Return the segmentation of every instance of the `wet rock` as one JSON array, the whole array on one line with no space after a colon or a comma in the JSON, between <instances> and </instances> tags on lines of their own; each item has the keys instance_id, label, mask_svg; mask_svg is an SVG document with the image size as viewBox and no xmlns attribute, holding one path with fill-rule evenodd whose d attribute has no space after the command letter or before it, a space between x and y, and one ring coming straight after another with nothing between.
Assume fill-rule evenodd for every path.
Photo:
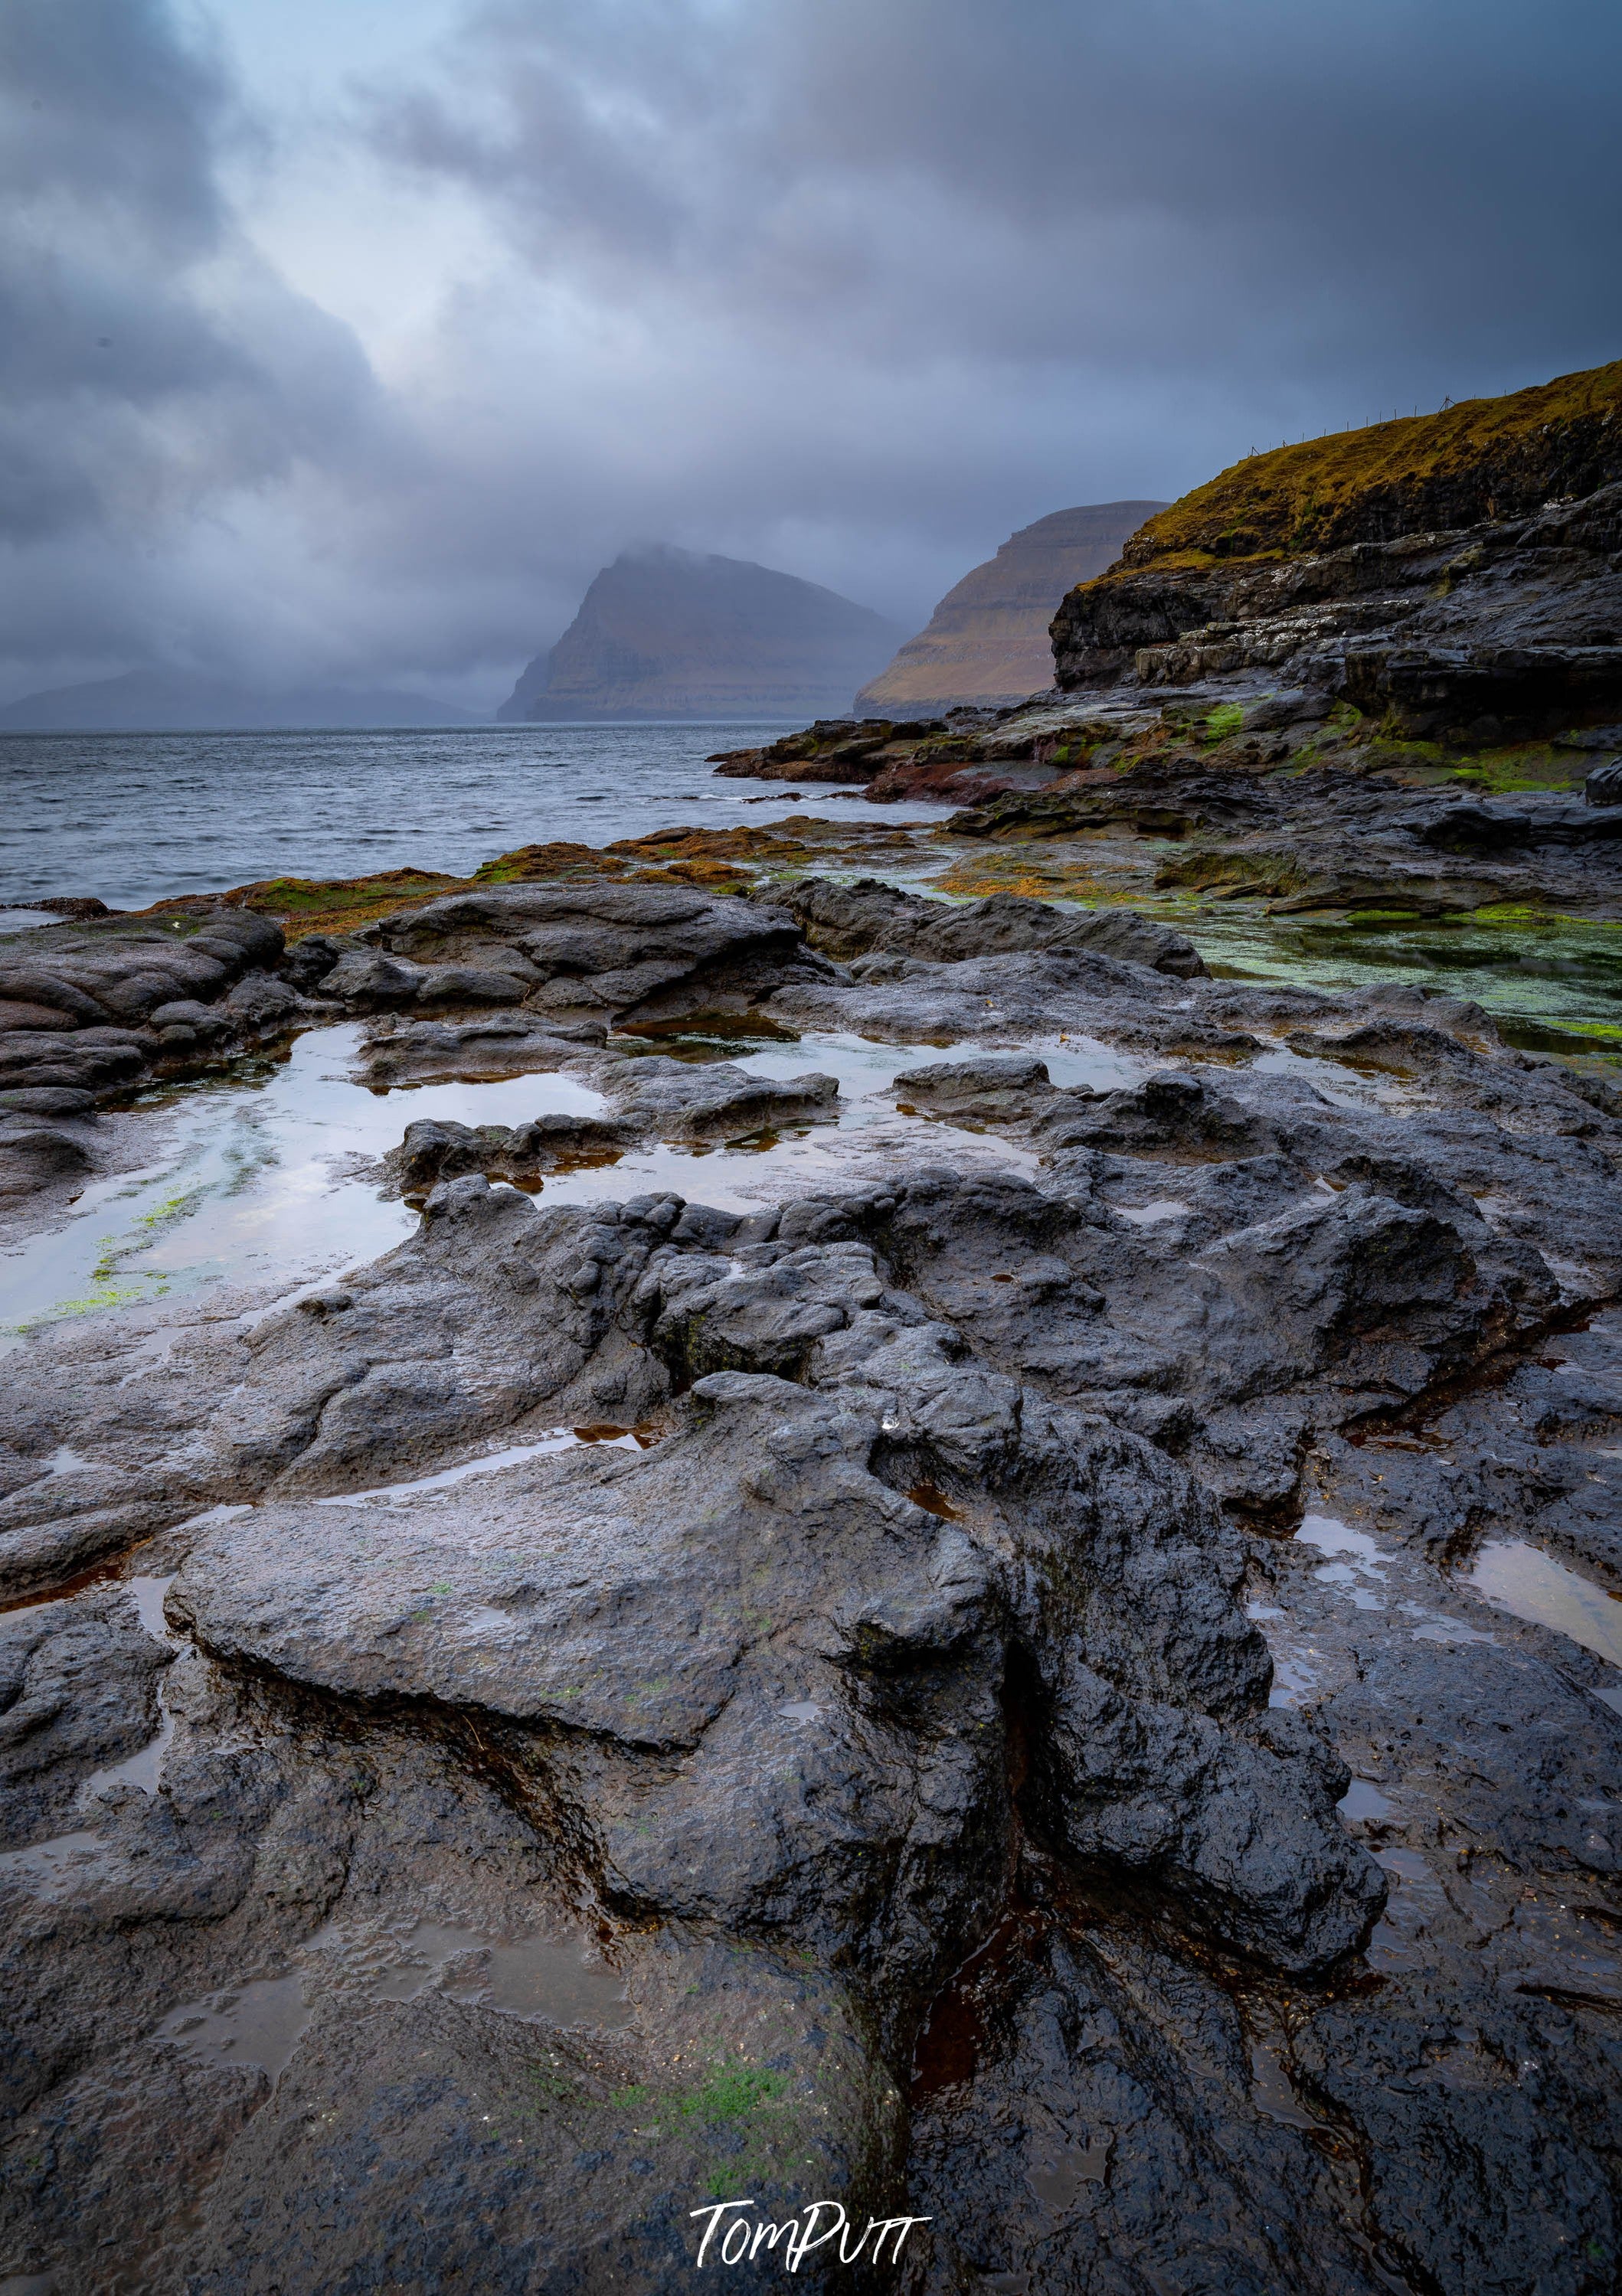
<instances>
[{"instance_id":1,"label":"wet rock","mask_svg":"<svg viewBox=\"0 0 1622 2296\"><path fill-rule=\"evenodd\" d=\"M1497 1857L1522 1876L1562 1872L1578 1887L1584 1876L1622 1873L1622 1832L1611 1795L1622 1760L1622 1718L1536 1657L1482 1642L1445 1643L1408 1638L1366 1656L1357 1681L1337 1693L1325 1718L1361 1775L1379 1780L1399 1775L1417 1796L1444 1798L1453 1823L1477 1858Z\"/></svg>"},{"instance_id":2,"label":"wet rock","mask_svg":"<svg viewBox=\"0 0 1622 2296\"><path fill-rule=\"evenodd\" d=\"M384 1160L401 1193L414 1199L425 1196L438 1181L471 1174L522 1182L569 1164L611 1160L639 1134L631 1127L609 1119L564 1115L541 1116L518 1128L496 1125L470 1128L446 1119L419 1119L408 1126L400 1146Z\"/></svg>"},{"instance_id":3,"label":"wet rock","mask_svg":"<svg viewBox=\"0 0 1622 2296\"><path fill-rule=\"evenodd\" d=\"M1354 996L1174 975L1097 947L865 948L844 972L750 901L702 899L662 959L641 887L546 886L597 906L453 921L412 948L350 944L406 968L503 972L532 1001L473 1016L383 1013L364 1056L375 1082L559 1066L605 1094L605 1114L500 1128L414 1124L396 1160L427 1201L409 1242L279 1308L208 1295L37 1338L13 1356L0 1410L0 1583L20 1594L136 1545L174 1579L158 1787L83 1782L153 1725L160 1651L106 1592L62 1590L24 1663L49 1795L0 1865L10 2097L4 2267L94 2283L110 2240L155 2291L312 2285L383 2271L413 2284L687 2286L696 2245L685 2210L734 2175L773 2218L826 2193L862 2211L930 2216L918 2288L1223 2286L1352 2296L1388 2285L1600 2296L1612 2276L1622 1670L1485 1598L1468 1575L1482 1540L1524 1535L1612 1571L1622 1377L1604 1307L1622 1286L1618 1118L1569 1070L1513 1053L1473 1005L1394 987ZM602 1034L630 992L974 1046L894 1079L941 1153L747 1216L669 1195L557 1207L487 1183L492 1166L613 1152L607 1136L732 1138L734 1125L829 1113L834 1081L606 1052ZM1062 1030L1147 1054L1142 1082L1104 1093L1053 1085ZM1018 1141L1026 1178L953 1169L954 1126Z\"/></svg>"},{"instance_id":4,"label":"wet rock","mask_svg":"<svg viewBox=\"0 0 1622 2296\"><path fill-rule=\"evenodd\" d=\"M153 1736L157 1726L156 1683L174 1652L142 1629L133 1601L122 1587L97 1590L74 1602L50 1603L0 1615L0 1849L9 1849L66 1826L75 1793L95 1767L133 1753Z\"/></svg>"},{"instance_id":5,"label":"wet rock","mask_svg":"<svg viewBox=\"0 0 1622 2296\"><path fill-rule=\"evenodd\" d=\"M345 955L342 942L325 933L306 933L287 950L283 965L284 977L301 994L312 994Z\"/></svg>"},{"instance_id":6,"label":"wet rock","mask_svg":"<svg viewBox=\"0 0 1622 2296\"><path fill-rule=\"evenodd\" d=\"M96 911L0 943L0 1080L13 1108L40 1116L80 1112L43 1102L40 1095L81 1095L92 1104L135 1084L147 1070L229 1051L283 1034L302 1015L300 996L269 972L282 955L283 937L277 925L249 913L224 910L152 917L109 914ZM24 1132L13 1125L0 1144L0 1193L21 1197L68 1188L100 1166L95 1137L47 1126Z\"/></svg>"},{"instance_id":7,"label":"wet rock","mask_svg":"<svg viewBox=\"0 0 1622 2296\"><path fill-rule=\"evenodd\" d=\"M1103 1021L1112 1037L1134 1042L1193 1043L1199 1040L1199 1023L1172 1017L1171 984L1145 966L1088 951L1041 951L960 961L926 971L910 964L901 979L788 985L766 997L762 1007L768 1016L798 1027L844 1028L877 1037L917 1042L1052 1037ZM1207 1037L1212 1047L1253 1046L1254 1040L1228 1032ZM1131 1003L1131 1013L1107 1011L1111 998Z\"/></svg>"},{"instance_id":8,"label":"wet rock","mask_svg":"<svg viewBox=\"0 0 1622 2296\"><path fill-rule=\"evenodd\" d=\"M92 1117L95 1112L95 1098L89 1092L65 1086L41 1086L0 1092L0 1110L25 1114L62 1117Z\"/></svg>"},{"instance_id":9,"label":"wet rock","mask_svg":"<svg viewBox=\"0 0 1622 2296\"><path fill-rule=\"evenodd\" d=\"M1538 2287L1571 2292L1601 2290L1617 2251L1616 2201L1598 2153L1609 2143L1615 2111L1604 2040L1573 2031L1568 2018L1526 2013L1484 1987L1462 1996L1402 1984L1365 2006L1321 2010L1297 2038L1298 2059L1313 2094L1357 2128L1367 2148L1370 2210L1378 2235L1406 2276L1456 2296Z\"/></svg>"},{"instance_id":10,"label":"wet rock","mask_svg":"<svg viewBox=\"0 0 1622 2296\"><path fill-rule=\"evenodd\" d=\"M518 979L528 1007L552 1019L598 1021L675 1017L712 1005L738 1006L782 980L824 975L828 968L803 954L794 922L784 914L736 898L713 898L676 889L597 882L518 884L449 896L361 930L358 949L322 979L323 994L343 994L355 1007L433 999L441 967L449 970L449 1002L509 1002L508 986ZM479 996L468 986L482 972L502 984L496 997Z\"/></svg>"},{"instance_id":11,"label":"wet rock","mask_svg":"<svg viewBox=\"0 0 1622 2296\"><path fill-rule=\"evenodd\" d=\"M777 1125L837 1119L838 1079L813 1070L783 1079L762 1078L728 1062L696 1065L660 1055L646 1055L598 1068L596 1079L614 1103L619 1121L635 1133L669 1138L738 1136Z\"/></svg>"},{"instance_id":12,"label":"wet rock","mask_svg":"<svg viewBox=\"0 0 1622 2296\"><path fill-rule=\"evenodd\" d=\"M363 1046L359 1070L368 1083L387 1086L465 1078L483 1078L575 1067L589 1070L583 1048L601 1044L607 1031L603 1023L564 1022L524 1013L509 1012L462 1021L410 1020L391 1013L372 1024Z\"/></svg>"},{"instance_id":13,"label":"wet rock","mask_svg":"<svg viewBox=\"0 0 1622 2296\"><path fill-rule=\"evenodd\" d=\"M422 969L371 950L349 949L319 979L323 996L342 1003L350 1011L367 1011L414 1003L424 979Z\"/></svg>"},{"instance_id":14,"label":"wet rock","mask_svg":"<svg viewBox=\"0 0 1622 2296\"><path fill-rule=\"evenodd\" d=\"M59 1413L35 1382L72 1379L81 1464L35 1480L0 1502L0 1585L20 1594L214 1505L251 1499L277 1486L339 1490L400 1479L401 1467L539 1419L542 1427L642 1415L664 1391L663 1375L613 1316L663 1230L613 1207L536 1214L525 1198L472 1176L446 1182L430 1194L420 1234L333 1292L244 1324L203 1316L153 1364L136 1330L110 1344L106 1335L63 1333L37 1352L35 1378L12 1388L5 1414L10 1438L24 1458L38 1453L44 1424ZM584 1258L600 1271L589 1295L570 1284Z\"/></svg>"},{"instance_id":15,"label":"wet rock","mask_svg":"<svg viewBox=\"0 0 1622 2296\"><path fill-rule=\"evenodd\" d=\"M1584 791L1586 802L1591 806L1608 807L1622 803L1622 758L1615 758L1591 769L1585 778Z\"/></svg>"},{"instance_id":16,"label":"wet rock","mask_svg":"<svg viewBox=\"0 0 1622 2296\"><path fill-rule=\"evenodd\" d=\"M1247 733L1274 731L1295 725L1321 723L1330 715L1331 703L1328 694L1297 687L1273 693L1247 707L1241 727Z\"/></svg>"},{"instance_id":17,"label":"wet rock","mask_svg":"<svg viewBox=\"0 0 1622 2296\"><path fill-rule=\"evenodd\" d=\"M1171 1071L1152 1075L1140 1086L1105 1095L1063 1093L1039 1117L1036 1134L1053 1149L1089 1146L1125 1153L1149 1154L1162 1161L1225 1161L1264 1152L1277 1144L1276 1136L1264 1119L1239 1103L1191 1077Z\"/></svg>"},{"instance_id":18,"label":"wet rock","mask_svg":"<svg viewBox=\"0 0 1622 2296\"><path fill-rule=\"evenodd\" d=\"M1456 850L1521 847L1532 840L1533 819L1527 813L1466 802L1448 807L1419 824L1414 832L1422 844Z\"/></svg>"},{"instance_id":19,"label":"wet rock","mask_svg":"<svg viewBox=\"0 0 1622 2296\"><path fill-rule=\"evenodd\" d=\"M78 1180L95 1167L95 1158L90 1141L63 1126L32 1121L21 1113L0 1122L0 1195L29 1196L54 1182ZM37 1092L24 1095L25 1102L41 1096Z\"/></svg>"},{"instance_id":20,"label":"wet rock","mask_svg":"<svg viewBox=\"0 0 1622 2296\"><path fill-rule=\"evenodd\" d=\"M282 1509L204 1536L177 1580L170 1606L208 1651L353 1700L424 1699L564 1730L545 1758L546 1785L626 1902L738 1928L766 1918L837 1957L859 1934L879 1985L902 1999L940 1974L939 1941L984 1916L984 1846L1006 1832L998 1693L1008 1662L1011 1599L996 1552L1011 1541L1022 1562L1018 1600L1042 1649L1063 1652L1041 1752L1069 1855L1133 1873L1175 1900L1180 1917L1285 1968L1316 1969L1354 1948L1384 1897L1377 1874L1332 1817L1338 1772L1308 1732L1252 1740L1232 1727L1265 1698L1266 1660L1223 1587L1225 1535L1176 1472L1144 1446L1046 1413L997 1478L989 1542L894 1492L870 1472L882 1421L852 1382L825 1400L774 1375L729 1370L701 1378L681 1429L639 1459L576 1454L482 1479L478 1498L401 1500L383 1552L364 1511ZM762 1271L718 1351L754 1362L800 1358L869 1313L859 1255L835 1246ZM900 1403L905 1450L961 1457L962 1408L937 1359ZM788 1769L764 1777L745 1755L781 1705L798 1700L818 1709L818 1727L795 1737ZM884 1914L868 1898L872 1858L918 1868ZM882 1327L859 1387L898 1378L907 1351L885 1357ZM687 1284L671 1315L707 1322L713 1295ZM860 1811L848 1796L859 1748L866 1780ZM770 1645L756 1644L751 1610L773 1622ZM1146 1596L1161 1631L1144 1633Z\"/></svg>"},{"instance_id":21,"label":"wet rock","mask_svg":"<svg viewBox=\"0 0 1622 2296\"><path fill-rule=\"evenodd\" d=\"M935 2211L937 2229L929 2292L1000 2282L1048 2296L1085 2287L1132 2288L1148 2258L1165 2283L1349 2296L1379 2286L1335 2161L1313 2143L1312 2117L1298 2105L1287 2123L1252 2095L1251 2040L1233 1999L1206 1976L1112 1928L1032 1911L1009 1925L935 2006L914 2068L913 2159L918 2206Z\"/></svg>"},{"instance_id":22,"label":"wet rock","mask_svg":"<svg viewBox=\"0 0 1622 2296\"><path fill-rule=\"evenodd\" d=\"M932 1112L949 1113L959 1122L1019 1124L1048 1106L1055 1094L1045 1062L1030 1056L1008 1055L927 1065L897 1072L892 1087L904 1104L916 1104Z\"/></svg>"},{"instance_id":23,"label":"wet rock","mask_svg":"<svg viewBox=\"0 0 1622 2296\"><path fill-rule=\"evenodd\" d=\"M813 944L838 959L881 952L941 963L1037 947L1096 950L1180 979L1204 975L1204 964L1186 937L1126 909L1062 914L1047 903L1004 894L959 906L929 900L870 879L846 885L809 878L787 890L783 904L805 927Z\"/></svg>"},{"instance_id":24,"label":"wet rock","mask_svg":"<svg viewBox=\"0 0 1622 2296\"><path fill-rule=\"evenodd\" d=\"M696 2243L687 2210L746 2145L756 2190L781 2214L831 2193L859 2214L902 2205L894 2171L901 2101L836 1983L755 1945L628 1929L604 1953L601 1908L583 1921L579 1894L515 1800L432 1738L383 1722L362 1743L309 1716L300 1733L189 1660L167 1693L177 1724L161 1792L103 1804L98 1849L73 1869L71 1963L62 1952L62 1893L41 1862L5 1869L8 2083L0 2228L7 2260L95 2280L111 2239L154 2289L211 2282L267 2291L377 2267L436 2285L463 2273L515 2290L567 2271L670 2292L689 2284ZM813 2256L802 2276L826 2286Z\"/></svg>"}]
</instances>

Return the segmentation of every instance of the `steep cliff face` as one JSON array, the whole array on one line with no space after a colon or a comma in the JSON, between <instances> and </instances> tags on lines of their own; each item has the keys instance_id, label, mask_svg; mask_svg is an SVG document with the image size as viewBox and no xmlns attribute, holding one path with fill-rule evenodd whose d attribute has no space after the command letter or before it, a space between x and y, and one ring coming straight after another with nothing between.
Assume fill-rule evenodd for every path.
<instances>
[{"instance_id":1,"label":"steep cliff face","mask_svg":"<svg viewBox=\"0 0 1622 2296\"><path fill-rule=\"evenodd\" d=\"M1072 586L1093 578L1115 562L1129 537L1165 504L1144 499L1082 506L1057 512L1014 533L990 560L976 567L941 600L926 628L902 646L893 660L856 696L860 716L914 718L959 706L1007 706L1051 685L1053 670L1049 626L1057 603Z\"/></svg>"},{"instance_id":2,"label":"steep cliff face","mask_svg":"<svg viewBox=\"0 0 1622 2296\"><path fill-rule=\"evenodd\" d=\"M1173 504L1130 540L1117 566L1066 596L1051 626L1058 683L1068 690L1103 685L1186 685L1216 679L1316 687L1420 735L1529 735L1616 714L1622 696L1622 361L1527 390L1250 458Z\"/></svg>"},{"instance_id":3,"label":"steep cliff face","mask_svg":"<svg viewBox=\"0 0 1622 2296\"><path fill-rule=\"evenodd\" d=\"M594 578L573 622L548 658L531 663L498 715L503 720L561 722L766 717L803 718L845 709L853 690L889 655L900 633L893 623L826 588L751 562L663 548L623 554Z\"/></svg>"}]
</instances>

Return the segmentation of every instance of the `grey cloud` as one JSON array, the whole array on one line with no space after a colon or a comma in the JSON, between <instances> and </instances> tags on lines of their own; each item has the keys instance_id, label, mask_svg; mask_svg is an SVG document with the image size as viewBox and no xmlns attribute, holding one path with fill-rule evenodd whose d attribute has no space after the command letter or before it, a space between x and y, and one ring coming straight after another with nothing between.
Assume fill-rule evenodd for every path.
<instances>
[{"instance_id":1,"label":"grey cloud","mask_svg":"<svg viewBox=\"0 0 1622 2296\"><path fill-rule=\"evenodd\" d=\"M515 0L469 7L429 70L370 78L331 132L354 161L469 207L487 232L482 254L385 388L345 324L292 291L259 252L220 186L231 156L253 147L273 176L279 152L208 45L161 0L0 0L0 567L9 689L158 656L213 668L235 661L382 684L416 672L465 701L481 676L492 700L520 660L566 621L590 573L627 543L653 538L778 564L909 619L1016 526L1067 502L1176 493L1254 446L1413 404L1517 385L1615 355L1622 195L1610 149L1622 16L1587 0Z\"/></svg>"},{"instance_id":2,"label":"grey cloud","mask_svg":"<svg viewBox=\"0 0 1622 2296\"><path fill-rule=\"evenodd\" d=\"M684 292L763 329L841 324L855 352L893 358L906 348L1111 363L1177 358L1353 364L1359 380L1405 366L1421 390L1445 368L1475 361L1490 388L1506 364L1602 357L1613 340L1622 202L1611 155L1622 17L1586 1L1364 0L1361 6L1300 6L1297 0L1026 0L1000 9L972 0L792 0L720 9L704 0L564 0L476 10L445 82L377 104L374 133L401 163L454 175L490 201L534 270L630 298Z\"/></svg>"},{"instance_id":3,"label":"grey cloud","mask_svg":"<svg viewBox=\"0 0 1622 2296\"><path fill-rule=\"evenodd\" d=\"M7 595L8 644L71 656L171 644L189 610L150 558L185 548L193 521L214 515L231 493L284 484L305 459L365 455L381 411L366 364L346 328L285 289L241 234L218 189L218 146L245 131L218 64L184 41L161 0L2 0L0 20L0 570ZM60 619L54 649L39 624Z\"/></svg>"}]
</instances>

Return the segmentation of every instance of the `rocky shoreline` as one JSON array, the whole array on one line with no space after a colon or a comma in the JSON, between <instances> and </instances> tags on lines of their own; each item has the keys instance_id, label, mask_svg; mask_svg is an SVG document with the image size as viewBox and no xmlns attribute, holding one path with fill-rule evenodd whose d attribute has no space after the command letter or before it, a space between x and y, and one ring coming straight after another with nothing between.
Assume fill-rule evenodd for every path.
<instances>
[{"instance_id":1,"label":"rocky shoreline","mask_svg":"<svg viewBox=\"0 0 1622 2296\"><path fill-rule=\"evenodd\" d=\"M937 2296L1606 2296L1622 2253L1622 1121L1612 986L1561 1033L1569 934L1615 929L1622 837L1614 369L1245 466L1158 516L1055 623L1060 690L1017 710L814 726L721 771L959 800L945 827L814 817L506 853L465 879L282 880L130 916L85 914L0 941L0 1184L9 1220L49 1240L199 1082L219 1093L305 1040L341 1047L355 1097L466 1086L456 1108L384 1124L358 1181L410 1232L362 1264L207 1285L16 1332L0 1415L0 1883L7 2067L0 2269L16 2296L254 2296L469 2287L533 2296L686 2289L708 2210L732 2285L766 2287L789 2262L765 2228L850 2219L893 2251L798 2257L807 2284ZM1221 960L1214 916L1374 936L1350 987ZM1453 931L1452 987L1379 972L1394 927ZM1488 1010L1515 964L1544 999Z\"/></svg>"},{"instance_id":2,"label":"rocky shoreline","mask_svg":"<svg viewBox=\"0 0 1622 2296\"><path fill-rule=\"evenodd\" d=\"M95 1095L294 1029L359 1020L364 1077L566 1075L602 1094L601 1118L413 1127L379 1178L423 1207L406 1244L290 1300L225 1291L39 1332L12 1360L0 1457L9 2061L7 2267L62 2290L686 2286L699 2205L749 2194L778 2218L826 2196L865 2218L928 2218L893 2277L912 2289L1601 2290L1613 2281L1622 1669L1595 1649L1490 1603L1481 1558L1515 1546L1597 1590L1622 1584L1615 1519L1622 1119L1604 1082L1508 1045L1480 1006L1412 988L1342 994L1210 977L1187 937L1145 916L998 897L963 906L817 876L753 895L597 877L458 890L342 933L293 938L241 909L55 925L7 945L9 999L77 1025L22 1025L35 1093L83 1095L12 1119L88 1143ZM653 1136L723 1144L838 1120L840 1089L814 1051L848 1035L925 1048L890 1089L917 1148L883 1175L742 1214L669 1193L548 1207L547 1175ZM1111 1091L1053 1081L1051 1047L1084 1038L1138 1061L1142 1080ZM806 1042L803 1070L774 1081L696 1050L704 1032ZM24 1145L12 1169L49 1206L78 1173Z\"/></svg>"}]
</instances>

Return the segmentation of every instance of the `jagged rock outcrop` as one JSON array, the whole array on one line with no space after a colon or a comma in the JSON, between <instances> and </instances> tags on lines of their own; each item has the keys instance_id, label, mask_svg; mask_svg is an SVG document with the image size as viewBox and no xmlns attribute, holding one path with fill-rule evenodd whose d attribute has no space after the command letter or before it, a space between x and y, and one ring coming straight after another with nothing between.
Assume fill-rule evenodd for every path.
<instances>
[{"instance_id":1,"label":"jagged rock outcrop","mask_svg":"<svg viewBox=\"0 0 1622 2296\"><path fill-rule=\"evenodd\" d=\"M850 695L893 651L901 632L883 617L819 586L749 562L663 548L623 554L594 578L572 624L548 653L531 663L498 717L511 722L613 721L671 718L807 718L847 707Z\"/></svg>"},{"instance_id":2,"label":"jagged rock outcrop","mask_svg":"<svg viewBox=\"0 0 1622 2296\"><path fill-rule=\"evenodd\" d=\"M1205 966L1190 941L1173 929L1125 909L1066 914L1043 902L1003 894L973 903L947 906L869 878L845 884L809 877L786 891L782 905L803 925L812 946L840 960L886 955L948 963L970 955L1041 948L1089 949L1149 966L1157 972L1185 979L1205 974Z\"/></svg>"},{"instance_id":3,"label":"jagged rock outcrop","mask_svg":"<svg viewBox=\"0 0 1622 2296\"><path fill-rule=\"evenodd\" d=\"M1078 506L1050 514L1015 532L988 561L970 570L937 604L929 622L856 697L855 716L902 719L937 716L954 707L1011 705L1051 685L1052 661L1049 626L1058 602L1073 586L1091 579L1115 562L1127 539L1166 504L1148 499Z\"/></svg>"},{"instance_id":4,"label":"jagged rock outcrop","mask_svg":"<svg viewBox=\"0 0 1622 2296\"><path fill-rule=\"evenodd\" d=\"M992 900L953 911L871 883L806 889L803 913L639 885L529 885L456 895L311 955L316 987L352 957L483 980L490 1007L355 995L404 1076L483 1045L595 1079L612 1125L716 1137L740 1117L832 1114L831 1078L612 1051L606 1024L654 1001L939 1049L891 1072L910 1150L860 1185L803 1167L799 1191L747 1211L669 1191L539 1205L502 1180L557 1144L548 1127L413 1125L391 1161L429 1185L416 1232L377 1260L299 1291L206 1289L38 1334L11 1360L0 1405L1 1598L0 1790L0 2271L88 2295L117 2274L158 2296L389 2286L675 2295L691 2286L703 2208L723 2210L739 2288L775 2284L786 2225L916 2227L893 2284L926 2296L1163 2286L1280 2296L1609 2296L1619 2249L1622 1644L1524 1623L1468 1573L1511 1538L1573 1557L1597 1616L1620 1575L1622 1114L1606 1081L1511 1051L1479 1007L1412 988L1337 994L1181 969L1174 935L1122 913L1118 947L1043 937L1042 904ZM799 2259L797 2280L833 2296L853 2281L832 2243ZM1108 1046L1135 1049L1131 1082L1066 1081ZM975 1135L1004 1144L1004 1168L968 1168Z\"/></svg>"},{"instance_id":5,"label":"jagged rock outcrop","mask_svg":"<svg viewBox=\"0 0 1622 2296\"><path fill-rule=\"evenodd\" d=\"M0 1197L27 1195L57 1182L78 1183L98 1166L97 1105L154 1074L177 1073L281 1035L308 1008L297 991L274 972L285 945L279 926L252 913L222 909L195 914L90 918L34 931L0 941Z\"/></svg>"},{"instance_id":6,"label":"jagged rock outcrop","mask_svg":"<svg viewBox=\"0 0 1622 2296\"><path fill-rule=\"evenodd\" d=\"M1617 718L1622 694L1622 362L1532 389L1251 458L1173 504L1132 539L1116 568L1066 596L1051 626L1058 683L1067 691L1116 684L1171 686L1205 682L1307 686L1344 700L1413 735L1489 742L1518 739Z\"/></svg>"}]
</instances>

